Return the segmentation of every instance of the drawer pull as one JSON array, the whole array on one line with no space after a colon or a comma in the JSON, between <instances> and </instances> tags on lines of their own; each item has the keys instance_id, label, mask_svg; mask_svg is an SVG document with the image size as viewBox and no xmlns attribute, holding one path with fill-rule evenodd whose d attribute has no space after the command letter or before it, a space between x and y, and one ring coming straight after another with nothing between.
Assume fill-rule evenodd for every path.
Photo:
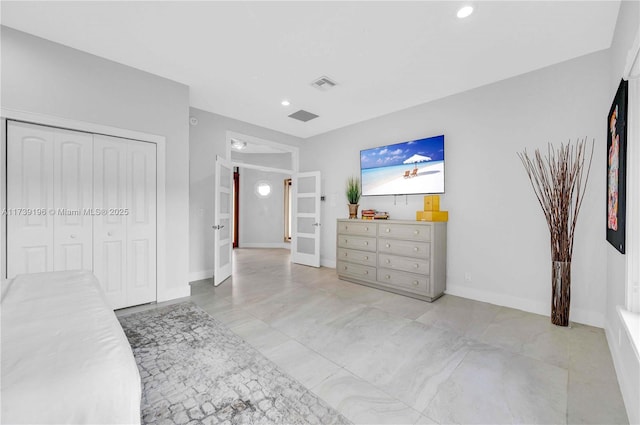
<instances>
[{"instance_id":1,"label":"drawer pull","mask_svg":"<svg viewBox=\"0 0 640 425\"><path fill-rule=\"evenodd\" d=\"M386 248L390 248L390 244L388 242L385 246Z\"/></svg>"},{"instance_id":2,"label":"drawer pull","mask_svg":"<svg viewBox=\"0 0 640 425\"><path fill-rule=\"evenodd\" d=\"M389 264L391 263L391 260L390 259L386 259L386 263Z\"/></svg>"},{"instance_id":3,"label":"drawer pull","mask_svg":"<svg viewBox=\"0 0 640 425\"><path fill-rule=\"evenodd\" d=\"M370 229L367 227L365 227L365 231L368 231Z\"/></svg>"},{"instance_id":4,"label":"drawer pull","mask_svg":"<svg viewBox=\"0 0 640 425\"><path fill-rule=\"evenodd\" d=\"M419 268L419 264L415 264L414 266L416 269Z\"/></svg>"},{"instance_id":5,"label":"drawer pull","mask_svg":"<svg viewBox=\"0 0 640 425\"><path fill-rule=\"evenodd\" d=\"M370 257L366 256L365 255L364 260L368 260L369 258Z\"/></svg>"},{"instance_id":6,"label":"drawer pull","mask_svg":"<svg viewBox=\"0 0 640 425\"><path fill-rule=\"evenodd\" d=\"M343 269L346 270L349 268L346 266L344 266Z\"/></svg>"},{"instance_id":7,"label":"drawer pull","mask_svg":"<svg viewBox=\"0 0 640 425\"><path fill-rule=\"evenodd\" d=\"M344 256L347 257L348 255L347 251L346 253L345 251Z\"/></svg>"},{"instance_id":8,"label":"drawer pull","mask_svg":"<svg viewBox=\"0 0 640 425\"><path fill-rule=\"evenodd\" d=\"M389 233L390 232L390 228L386 228L385 231L385 232Z\"/></svg>"},{"instance_id":9,"label":"drawer pull","mask_svg":"<svg viewBox=\"0 0 640 425\"><path fill-rule=\"evenodd\" d=\"M418 284L420 283L416 280L412 282L414 283L413 284L416 286L420 285Z\"/></svg>"},{"instance_id":10,"label":"drawer pull","mask_svg":"<svg viewBox=\"0 0 640 425\"><path fill-rule=\"evenodd\" d=\"M386 279L390 279L390 275L386 275L385 277Z\"/></svg>"},{"instance_id":11,"label":"drawer pull","mask_svg":"<svg viewBox=\"0 0 640 425\"><path fill-rule=\"evenodd\" d=\"M366 246L368 246L368 241L365 241L364 244Z\"/></svg>"},{"instance_id":12,"label":"drawer pull","mask_svg":"<svg viewBox=\"0 0 640 425\"><path fill-rule=\"evenodd\" d=\"M414 247L414 252L418 252L419 250L419 248L418 247Z\"/></svg>"},{"instance_id":13,"label":"drawer pull","mask_svg":"<svg viewBox=\"0 0 640 425\"><path fill-rule=\"evenodd\" d=\"M368 275L369 273L366 269L364 272L365 275Z\"/></svg>"},{"instance_id":14,"label":"drawer pull","mask_svg":"<svg viewBox=\"0 0 640 425\"><path fill-rule=\"evenodd\" d=\"M419 230L415 230L414 233L416 235L420 234L419 233Z\"/></svg>"}]
</instances>

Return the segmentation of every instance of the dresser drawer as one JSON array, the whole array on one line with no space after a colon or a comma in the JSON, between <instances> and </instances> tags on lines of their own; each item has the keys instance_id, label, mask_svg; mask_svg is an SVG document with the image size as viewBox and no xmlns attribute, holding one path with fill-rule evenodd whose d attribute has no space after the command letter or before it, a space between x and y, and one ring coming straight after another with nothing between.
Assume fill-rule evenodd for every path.
<instances>
[{"instance_id":1,"label":"dresser drawer","mask_svg":"<svg viewBox=\"0 0 640 425\"><path fill-rule=\"evenodd\" d=\"M375 223L365 223L357 221L352 221L348 222L338 222L338 234L352 235L369 236L375 237L377 232L376 225Z\"/></svg>"},{"instance_id":2,"label":"dresser drawer","mask_svg":"<svg viewBox=\"0 0 640 425\"><path fill-rule=\"evenodd\" d=\"M399 288L416 292L428 293L430 289L430 281L428 276L417 275L401 271L379 268L377 272L378 283L379 282L385 285Z\"/></svg>"},{"instance_id":3,"label":"dresser drawer","mask_svg":"<svg viewBox=\"0 0 640 425\"><path fill-rule=\"evenodd\" d=\"M378 236L386 238L391 238L404 239L416 241L431 241L431 225L407 224L381 223L378 227Z\"/></svg>"},{"instance_id":4,"label":"dresser drawer","mask_svg":"<svg viewBox=\"0 0 640 425\"><path fill-rule=\"evenodd\" d=\"M398 270L425 275L430 275L430 263L428 260L396 256L387 254L379 254L378 259L378 263L380 267L388 268Z\"/></svg>"},{"instance_id":5,"label":"dresser drawer","mask_svg":"<svg viewBox=\"0 0 640 425\"><path fill-rule=\"evenodd\" d=\"M338 247L345 248L375 252L376 250L376 237L368 237L354 236L339 234L338 237Z\"/></svg>"},{"instance_id":6,"label":"dresser drawer","mask_svg":"<svg viewBox=\"0 0 640 425\"><path fill-rule=\"evenodd\" d=\"M377 257L375 253L350 249L342 248L338 248L338 260L367 265L375 267L377 263Z\"/></svg>"},{"instance_id":7,"label":"dresser drawer","mask_svg":"<svg viewBox=\"0 0 640 425\"><path fill-rule=\"evenodd\" d=\"M430 258L430 253L431 247L430 243L422 242L387 239L380 238L379 241L378 252L383 253L392 254L402 256L412 257L426 259Z\"/></svg>"},{"instance_id":8,"label":"dresser drawer","mask_svg":"<svg viewBox=\"0 0 640 425\"><path fill-rule=\"evenodd\" d=\"M337 266L337 270L339 275L344 275L366 280L370 280L375 281L376 277L376 269L375 267L356 264L338 261Z\"/></svg>"}]
</instances>

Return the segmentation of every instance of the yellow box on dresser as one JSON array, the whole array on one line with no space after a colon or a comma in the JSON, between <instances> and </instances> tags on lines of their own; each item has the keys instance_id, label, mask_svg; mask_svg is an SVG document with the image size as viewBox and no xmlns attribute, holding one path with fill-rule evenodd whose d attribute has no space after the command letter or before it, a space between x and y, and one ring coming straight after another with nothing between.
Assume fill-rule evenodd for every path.
<instances>
[{"instance_id":1,"label":"yellow box on dresser","mask_svg":"<svg viewBox=\"0 0 640 425\"><path fill-rule=\"evenodd\" d=\"M439 195L427 195L425 196L424 197L424 211L439 211L440 209L440 199Z\"/></svg>"},{"instance_id":2,"label":"yellow box on dresser","mask_svg":"<svg viewBox=\"0 0 640 425\"><path fill-rule=\"evenodd\" d=\"M448 211L416 211L416 220L419 221L447 222L448 220Z\"/></svg>"}]
</instances>

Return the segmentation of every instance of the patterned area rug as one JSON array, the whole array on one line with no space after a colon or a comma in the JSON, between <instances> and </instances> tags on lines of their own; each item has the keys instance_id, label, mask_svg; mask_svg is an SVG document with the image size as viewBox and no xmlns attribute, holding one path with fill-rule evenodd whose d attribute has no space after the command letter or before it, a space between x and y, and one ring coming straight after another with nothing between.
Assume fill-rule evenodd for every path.
<instances>
[{"instance_id":1,"label":"patterned area rug","mask_svg":"<svg viewBox=\"0 0 640 425\"><path fill-rule=\"evenodd\" d=\"M200 308L190 303L183 303L155 310L131 314L119 318L130 343L141 374L143 388L142 403L142 423L149 424L346 424L351 423L299 383L278 369L278 367L246 342Z\"/></svg>"}]
</instances>

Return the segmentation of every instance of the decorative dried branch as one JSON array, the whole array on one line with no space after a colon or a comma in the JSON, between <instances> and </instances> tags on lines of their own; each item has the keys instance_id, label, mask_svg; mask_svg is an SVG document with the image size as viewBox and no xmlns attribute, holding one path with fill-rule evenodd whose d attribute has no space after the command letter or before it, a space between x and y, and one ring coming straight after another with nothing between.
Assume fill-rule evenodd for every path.
<instances>
[{"instance_id":1,"label":"decorative dried branch","mask_svg":"<svg viewBox=\"0 0 640 425\"><path fill-rule=\"evenodd\" d=\"M548 144L547 155L543 157L537 148L532 159L526 150L518 155L521 160L530 180L535 195L541 207L550 231L551 255L553 261L571 262L575 232L578 215L584 199L586 185L588 181L592 161L595 139L592 143L588 163L585 170L586 152L586 139L578 140L574 146L570 142L565 145L561 144L559 150Z\"/></svg>"}]
</instances>

